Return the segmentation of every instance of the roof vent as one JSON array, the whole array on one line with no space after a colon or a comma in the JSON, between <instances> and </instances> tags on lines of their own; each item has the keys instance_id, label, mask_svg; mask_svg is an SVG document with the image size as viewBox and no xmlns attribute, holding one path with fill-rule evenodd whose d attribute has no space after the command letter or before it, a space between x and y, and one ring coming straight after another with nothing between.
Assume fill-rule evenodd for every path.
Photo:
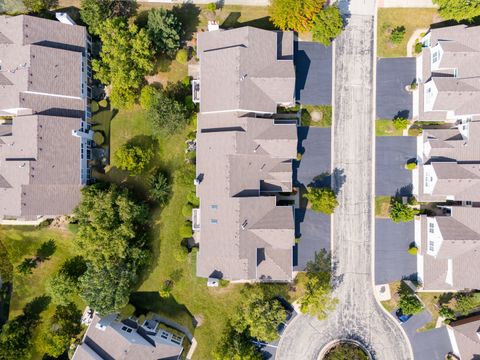
<instances>
[{"instance_id":1,"label":"roof vent","mask_svg":"<svg viewBox=\"0 0 480 360\"><path fill-rule=\"evenodd\" d=\"M248 221L249 220L245 219L241 226L243 231L244 229L245 231L247 224L248 226Z\"/></svg>"},{"instance_id":2,"label":"roof vent","mask_svg":"<svg viewBox=\"0 0 480 360\"><path fill-rule=\"evenodd\" d=\"M244 74L244 75L240 77L240 81L246 80L245 79L247 76L247 74Z\"/></svg>"}]
</instances>

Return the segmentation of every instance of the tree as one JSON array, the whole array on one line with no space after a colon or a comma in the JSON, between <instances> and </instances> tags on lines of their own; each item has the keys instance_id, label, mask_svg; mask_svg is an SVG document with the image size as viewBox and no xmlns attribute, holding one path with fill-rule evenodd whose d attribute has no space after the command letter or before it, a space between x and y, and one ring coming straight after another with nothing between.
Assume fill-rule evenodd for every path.
<instances>
[{"instance_id":1,"label":"tree","mask_svg":"<svg viewBox=\"0 0 480 360\"><path fill-rule=\"evenodd\" d=\"M160 96L160 90L159 90L154 87L150 85L147 85L142 88L140 96L140 104L143 109L147 110L151 110L155 105L159 96Z\"/></svg>"},{"instance_id":2,"label":"tree","mask_svg":"<svg viewBox=\"0 0 480 360\"><path fill-rule=\"evenodd\" d=\"M157 134L163 132L168 134L172 134L184 127L187 124L188 120L184 106L179 102L166 96L165 92L160 92L153 107L149 112L153 127L153 131Z\"/></svg>"},{"instance_id":3,"label":"tree","mask_svg":"<svg viewBox=\"0 0 480 360\"><path fill-rule=\"evenodd\" d=\"M169 197L171 189L167 176L162 172L158 171L156 175L151 176L149 179L150 191L150 198L158 202L163 205Z\"/></svg>"},{"instance_id":4,"label":"tree","mask_svg":"<svg viewBox=\"0 0 480 360\"><path fill-rule=\"evenodd\" d=\"M213 13L215 13L215 12L217 8L217 4L214 2L210 3L208 3L207 6L207 10Z\"/></svg>"},{"instance_id":5,"label":"tree","mask_svg":"<svg viewBox=\"0 0 480 360\"><path fill-rule=\"evenodd\" d=\"M74 303L69 303L64 306L57 306L54 314L50 321L50 330L46 335L41 344L43 351L47 354L53 357L58 357L68 350L72 339L81 332L81 313Z\"/></svg>"},{"instance_id":6,"label":"tree","mask_svg":"<svg viewBox=\"0 0 480 360\"><path fill-rule=\"evenodd\" d=\"M154 8L148 12L147 30L151 40L157 52L168 56L172 58L174 57L181 44L181 38L183 34L182 25L175 13L170 10L167 10L163 8Z\"/></svg>"},{"instance_id":7,"label":"tree","mask_svg":"<svg viewBox=\"0 0 480 360\"><path fill-rule=\"evenodd\" d=\"M112 265L109 267L97 267L89 264L88 268L84 275L80 279L80 296L87 304L98 312L103 315L118 311L129 303L130 290L137 276L129 264L125 264L118 266Z\"/></svg>"},{"instance_id":8,"label":"tree","mask_svg":"<svg viewBox=\"0 0 480 360\"><path fill-rule=\"evenodd\" d=\"M134 24L128 24L120 18L113 18L105 21L100 34L100 38L102 42L102 48L100 54L100 59L94 59L92 65L96 78L106 85L110 84L111 88L110 97L112 106L119 108L127 108L132 106L135 102L146 75L153 70L153 51L149 37L144 29L140 29Z\"/></svg>"},{"instance_id":9,"label":"tree","mask_svg":"<svg viewBox=\"0 0 480 360\"><path fill-rule=\"evenodd\" d=\"M442 305L439 311L439 315L444 318L447 323L455 319L455 315L454 310L445 305Z\"/></svg>"},{"instance_id":10,"label":"tree","mask_svg":"<svg viewBox=\"0 0 480 360\"><path fill-rule=\"evenodd\" d=\"M47 282L46 288L52 299L55 304L66 305L70 302L73 295L77 293L79 277L83 275L87 269L87 266L82 256L76 256L65 261L60 268L58 272L53 275Z\"/></svg>"},{"instance_id":11,"label":"tree","mask_svg":"<svg viewBox=\"0 0 480 360\"><path fill-rule=\"evenodd\" d=\"M238 333L230 323L225 330L224 333L217 346L213 351L212 355L215 360L262 360L262 354L251 341L247 334L243 333Z\"/></svg>"},{"instance_id":12,"label":"tree","mask_svg":"<svg viewBox=\"0 0 480 360\"><path fill-rule=\"evenodd\" d=\"M406 129L409 123L409 120L402 117L395 117L392 121L394 126L397 130L401 130Z\"/></svg>"},{"instance_id":13,"label":"tree","mask_svg":"<svg viewBox=\"0 0 480 360\"><path fill-rule=\"evenodd\" d=\"M100 183L86 187L82 191L82 198L74 213L78 223L78 230L75 240L87 264L87 270L79 279L79 294L89 306L103 314L117 311L128 303L130 291L136 278L137 272L148 262L148 254L144 235L146 231L145 226L148 216L148 210L143 204L139 204L131 198L128 190L119 188L113 185L106 187Z\"/></svg>"},{"instance_id":14,"label":"tree","mask_svg":"<svg viewBox=\"0 0 480 360\"><path fill-rule=\"evenodd\" d=\"M254 338L264 342L274 341L278 336L277 328L286 320L286 311L277 299L268 299L261 290L253 289L247 289L250 291L244 293L245 295L235 314L232 317L231 322L237 333L245 333Z\"/></svg>"},{"instance_id":15,"label":"tree","mask_svg":"<svg viewBox=\"0 0 480 360\"><path fill-rule=\"evenodd\" d=\"M331 40L336 38L342 32L343 28L343 20L339 8L336 6L330 6L325 9L320 11L314 18L312 32L313 41L317 41L327 46L331 45Z\"/></svg>"},{"instance_id":16,"label":"tree","mask_svg":"<svg viewBox=\"0 0 480 360\"><path fill-rule=\"evenodd\" d=\"M310 202L312 210L324 213L328 215L332 214L338 205L338 200L337 202L336 196L333 190L325 187L321 188L309 187L308 192L303 196Z\"/></svg>"},{"instance_id":17,"label":"tree","mask_svg":"<svg viewBox=\"0 0 480 360\"><path fill-rule=\"evenodd\" d=\"M58 6L58 0L23 0L23 3L26 9L31 12L38 13L45 11Z\"/></svg>"},{"instance_id":18,"label":"tree","mask_svg":"<svg viewBox=\"0 0 480 360\"><path fill-rule=\"evenodd\" d=\"M399 288L398 292L399 298L399 306L401 309L403 314L408 315L413 315L418 313L424 308L421 302L415 294L410 288L409 286L402 281Z\"/></svg>"},{"instance_id":19,"label":"tree","mask_svg":"<svg viewBox=\"0 0 480 360\"><path fill-rule=\"evenodd\" d=\"M314 260L307 263L306 269L307 273L307 280L305 286L305 294L300 301L300 308L303 313L307 313L312 316L317 316L318 319L325 319L330 311L334 310L338 301L338 299L332 297L331 272L331 255L324 249L315 254Z\"/></svg>"},{"instance_id":20,"label":"tree","mask_svg":"<svg viewBox=\"0 0 480 360\"><path fill-rule=\"evenodd\" d=\"M439 12L442 18L446 20L452 19L458 21L465 20L470 21L474 18L480 15L480 0L433 0L433 2L439 6Z\"/></svg>"},{"instance_id":21,"label":"tree","mask_svg":"<svg viewBox=\"0 0 480 360\"><path fill-rule=\"evenodd\" d=\"M398 44L402 42L405 36L406 30L407 29L403 26L398 26L393 29L392 30L390 36L390 41L395 44Z\"/></svg>"},{"instance_id":22,"label":"tree","mask_svg":"<svg viewBox=\"0 0 480 360\"><path fill-rule=\"evenodd\" d=\"M188 53L187 49L179 49L177 53L175 59L181 64L186 64L188 61Z\"/></svg>"},{"instance_id":23,"label":"tree","mask_svg":"<svg viewBox=\"0 0 480 360\"><path fill-rule=\"evenodd\" d=\"M457 311L463 315L467 315L474 309L478 306L478 304L473 294L469 293L460 293L455 296L456 303L455 310Z\"/></svg>"},{"instance_id":24,"label":"tree","mask_svg":"<svg viewBox=\"0 0 480 360\"><path fill-rule=\"evenodd\" d=\"M20 273L24 275L27 275L32 274L34 267L35 269L37 265L37 261L33 258L25 258L18 266L17 268Z\"/></svg>"},{"instance_id":25,"label":"tree","mask_svg":"<svg viewBox=\"0 0 480 360\"><path fill-rule=\"evenodd\" d=\"M418 211L410 206L409 204L403 204L402 199L392 198L391 204L390 206L389 215L392 221L396 223L404 222L408 222L413 220Z\"/></svg>"},{"instance_id":26,"label":"tree","mask_svg":"<svg viewBox=\"0 0 480 360\"><path fill-rule=\"evenodd\" d=\"M118 148L115 153L115 158L116 164L120 169L129 171L131 175L137 175L141 173L150 162L153 157L153 150L151 147L147 147L143 148L139 146L127 143Z\"/></svg>"},{"instance_id":27,"label":"tree","mask_svg":"<svg viewBox=\"0 0 480 360\"><path fill-rule=\"evenodd\" d=\"M282 30L294 30L300 32L307 32L312 29L314 17L322 10L324 4L324 0L272 0L270 7L270 17L275 26L276 26Z\"/></svg>"},{"instance_id":28,"label":"tree","mask_svg":"<svg viewBox=\"0 0 480 360\"><path fill-rule=\"evenodd\" d=\"M88 31L92 34L97 35L101 34L103 23L108 19L116 17L120 17L126 19L136 14L137 4L135 0L82 0L81 4L80 15L82 19L88 27Z\"/></svg>"},{"instance_id":29,"label":"tree","mask_svg":"<svg viewBox=\"0 0 480 360\"><path fill-rule=\"evenodd\" d=\"M49 260L51 256L55 253L56 249L56 245L55 240L51 239L50 240L43 242L36 252L36 256L39 261L42 261Z\"/></svg>"}]
</instances>

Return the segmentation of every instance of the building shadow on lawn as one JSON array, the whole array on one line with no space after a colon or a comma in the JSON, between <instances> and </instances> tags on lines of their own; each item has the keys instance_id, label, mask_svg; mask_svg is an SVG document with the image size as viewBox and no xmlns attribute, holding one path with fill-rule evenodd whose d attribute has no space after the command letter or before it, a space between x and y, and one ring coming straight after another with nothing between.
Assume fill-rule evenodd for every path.
<instances>
[{"instance_id":1,"label":"building shadow on lawn","mask_svg":"<svg viewBox=\"0 0 480 360\"><path fill-rule=\"evenodd\" d=\"M139 292L135 292L130 295L130 303L136 308L136 315L146 314L146 313L151 312L156 313L182 325L189 329L193 335L197 322L186 306L177 302L175 298L171 295L167 297L161 297L158 291L141 291Z\"/></svg>"},{"instance_id":2,"label":"building shadow on lawn","mask_svg":"<svg viewBox=\"0 0 480 360\"><path fill-rule=\"evenodd\" d=\"M269 16L264 17L243 22L240 22L239 20L241 16L241 12L230 12L226 19L225 19L221 25L222 28L227 29L250 26L262 29L269 30L274 30L275 27L271 20Z\"/></svg>"}]
</instances>

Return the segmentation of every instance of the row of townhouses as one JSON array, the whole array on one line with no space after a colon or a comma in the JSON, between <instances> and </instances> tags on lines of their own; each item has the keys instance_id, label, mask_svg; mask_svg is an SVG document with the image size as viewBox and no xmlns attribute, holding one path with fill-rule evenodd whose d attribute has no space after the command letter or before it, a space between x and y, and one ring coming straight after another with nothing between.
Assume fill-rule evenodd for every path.
<instances>
[{"instance_id":1,"label":"row of townhouses","mask_svg":"<svg viewBox=\"0 0 480 360\"><path fill-rule=\"evenodd\" d=\"M418 166L413 172L413 182L414 194L419 202L436 203L434 214L418 216L415 221L415 241L419 250L417 254L417 275L422 291L468 291L480 288L480 203L480 26L457 25L450 27L432 29L422 38L423 50L416 60L416 69L418 90L413 92L413 120L440 122L439 126L424 131L417 139L417 158ZM480 348L480 316L471 316L446 325L453 352L460 359L476 359Z\"/></svg>"},{"instance_id":2,"label":"row of townhouses","mask_svg":"<svg viewBox=\"0 0 480 360\"><path fill-rule=\"evenodd\" d=\"M59 22L30 16L0 16L0 224L20 223L37 224L44 219L71 213L79 200L81 187L89 181L90 175L88 161L91 155L91 142L93 134L87 122L90 116L89 107L91 71L89 65L91 41L84 27L75 25L66 14L58 13Z\"/></svg>"}]
</instances>

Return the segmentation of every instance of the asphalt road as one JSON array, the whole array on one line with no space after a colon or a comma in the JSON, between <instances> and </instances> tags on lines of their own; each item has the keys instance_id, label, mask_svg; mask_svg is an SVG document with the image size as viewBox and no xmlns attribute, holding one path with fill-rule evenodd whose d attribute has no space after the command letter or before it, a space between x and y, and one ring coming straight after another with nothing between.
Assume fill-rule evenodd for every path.
<instances>
[{"instance_id":1,"label":"asphalt road","mask_svg":"<svg viewBox=\"0 0 480 360\"><path fill-rule=\"evenodd\" d=\"M298 316L287 328L281 339L277 353L277 359L300 359L304 360L317 359L322 348L332 340L350 338L361 342L368 348L375 359L396 360L412 359L411 352L407 338L393 319L385 313L375 299L373 291L372 266L373 222L372 210L373 198L373 105L374 101L373 50L374 22L373 1L363 0L352 0L350 9L355 10L348 20L348 25L336 42L335 57L335 87L334 102L333 151L334 185L338 192L339 205L333 218L333 228L332 251L334 262L335 289L334 294L339 300L336 310L324 321L304 315Z\"/></svg>"}]
</instances>

